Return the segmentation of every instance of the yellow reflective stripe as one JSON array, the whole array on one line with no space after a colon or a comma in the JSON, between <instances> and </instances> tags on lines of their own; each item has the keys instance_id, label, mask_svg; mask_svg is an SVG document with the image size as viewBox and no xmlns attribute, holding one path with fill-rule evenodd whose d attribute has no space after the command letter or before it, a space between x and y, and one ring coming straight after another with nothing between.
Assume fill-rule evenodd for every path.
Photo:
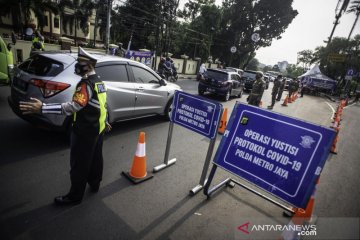
<instances>
[{"instance_id":1,"label":"yellow reflective stripe","mask_svg":"<svg viewBox=\"0 0 360 240\"><path fill-rule=\"evenodd\" d=\"M98 90L98 85L100 84L104 85L104 83L100 82L95 84L95 90L97 94L98 99L100 106L100 110L99 127L99 133L100 133L105 129L106 115L106 92L99 93Z\"/></svg>"}]
</instances>

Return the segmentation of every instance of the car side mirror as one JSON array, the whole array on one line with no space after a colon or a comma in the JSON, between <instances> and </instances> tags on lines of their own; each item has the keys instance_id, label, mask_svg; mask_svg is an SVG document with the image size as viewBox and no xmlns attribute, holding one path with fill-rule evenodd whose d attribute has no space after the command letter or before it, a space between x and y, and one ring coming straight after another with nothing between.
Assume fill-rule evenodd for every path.
<instances>
[{"instance_id":1,"label":"car side mirror","mask_svg":"<svg viewBox=\"0 0 360 240\"><path fill-rule=\"evenodd\" d=\"M160 79L159 82L160 86L166 86L167 84L165 80L164 79Z\"/></svg>"}]
</instances>

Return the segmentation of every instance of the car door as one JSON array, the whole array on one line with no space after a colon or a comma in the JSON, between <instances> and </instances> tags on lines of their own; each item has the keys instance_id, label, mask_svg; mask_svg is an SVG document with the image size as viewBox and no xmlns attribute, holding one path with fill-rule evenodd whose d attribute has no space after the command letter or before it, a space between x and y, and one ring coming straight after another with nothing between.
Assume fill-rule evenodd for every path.
<instances>
[{"instance_id":1,"label":"car door","mask_svg":"<svg viewBox=\"0 0 360 240\"><path fill-rule=\"evenodd\" d=\"M231 74L232 88L232 95L239 95L241 92L241 87L240 76L237 74Z\"/></svg>"},{"instance_id":2,"label":"car door","mask_svg":"<svg viewBox=\"0 0 360 240\"><path fill-rule=\"evenodd\" d=\"M166 105L168 101L169 93L166 86L161 86L159 82L160 79L157 76L147 69L137 65L128 65L131 69L133 76L135 88L135 116L140 116L154 114L160 114L164 112Z\"/></svg>"},{"instance_id":3,"label":"car door","mask_svg":"<svg viewBox=\"0 0 360 240\"><path fill-rule=\"evenodd\" d=\"M107 88L107 102L110 120L110 122L115 122L124 119L131 118L134 116L135 102L135 92L134 83L129 81L127 69L125 64L119 64L113 63L108 65L100 65L96 67L96 72L100 77L105 84Z\"/></svg>"}]
</instances>

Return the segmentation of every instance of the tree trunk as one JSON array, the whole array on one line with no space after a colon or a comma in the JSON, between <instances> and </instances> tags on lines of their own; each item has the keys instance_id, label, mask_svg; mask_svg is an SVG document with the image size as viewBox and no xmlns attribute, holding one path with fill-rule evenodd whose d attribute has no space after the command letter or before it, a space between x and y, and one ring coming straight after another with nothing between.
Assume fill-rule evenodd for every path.
<instances>
[{"instance_id":1,"label":"tree trunk","mask_svg":"<svg viewBox=\"0 0 360 240\"><path fill-rule=\"evenodd\" d=\"M356 18L353 25L351 29L347 40L349 41L353 31L355 27L359 17L360 13L360 11L357 11Z\"/></svg>"}]
</instances>

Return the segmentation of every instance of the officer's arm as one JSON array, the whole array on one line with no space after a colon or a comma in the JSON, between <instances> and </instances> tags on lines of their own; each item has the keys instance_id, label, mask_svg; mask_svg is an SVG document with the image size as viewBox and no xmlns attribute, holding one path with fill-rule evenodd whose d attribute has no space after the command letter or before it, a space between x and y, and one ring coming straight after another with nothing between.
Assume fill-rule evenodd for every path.
<instances>
[{"instance_id":1,"label":"officer's arm","mask_svg":"<svg viewBox=\"0 0 360 240\"><path fill-rule=\"evenodd\" d=\"M71 115L74 113L79 111L88 104L89 101L92 97L92 91L90 86L84 82L81 82L77 87L77 88L73 96L73 98L71 102L67 102L62 104L63 113L67 115Z\"/></svg>"}]
</instances>

